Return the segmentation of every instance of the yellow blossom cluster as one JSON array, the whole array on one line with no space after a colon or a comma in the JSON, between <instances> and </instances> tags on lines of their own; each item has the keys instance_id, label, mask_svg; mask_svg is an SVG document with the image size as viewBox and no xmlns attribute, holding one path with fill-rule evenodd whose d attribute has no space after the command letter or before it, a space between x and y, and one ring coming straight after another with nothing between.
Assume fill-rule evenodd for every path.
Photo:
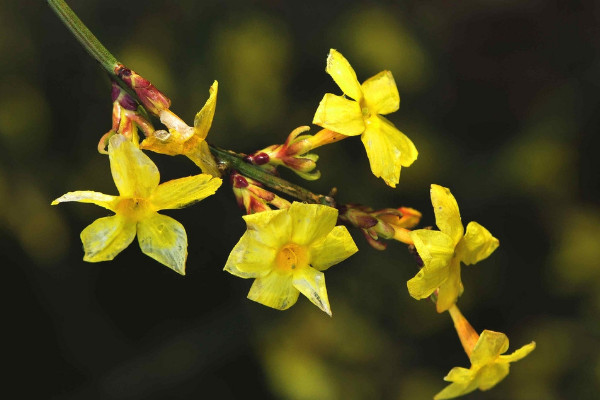
<instances>
[{"instance_id":1,"label":"yellow blossom cluster","mask_svg":"<svg viewBox=\"0 0 600 400\"><path fill-rule=\"evenodd\" d=\"M218 82L214 81L207 101L190 126L170 110L170 100L143 78L121 64L116 67L117 76L137 94L136 100L114 80L114 104L113 127L101 140L101 151L108 141L108 157L118 196L91 191L69 192L53 201L52 205L72 201L95 204L115 213L96 220L81 232L85 262L111 261L137 237L143 253L181 274L185 274L188 242L184 225L157 211L185 207L212 195L222 184L221 175L225 170L231 173L234 193L249 215L243 216L247 229L229 255L224 270L238 277L254 279L247 298L272 308L284 311L296 303L301 293L330 317L332 312L325 284L324 271L354 254L358 249L344 223L361 229L374 248L385 249L379 239L394 239L413 246L423 267L407 284L410 295L416 299L434 298L438 312L449 311L471 364L471 369L454 367L445 378L451 384L435 396L437 400L454 398L477 389L488 390L509 374L509 364L526 356L535 348L535 341L506 356L508 338L502 333L485 330L479 336L458 310L456 303L463 290L460 264L472 265L490 256L500 243L486 228L473 221L464 228L457 203L449 188L431 184L431 200L438 230L426 229L411 230L420 222L421 212L407 207L374 211L369 207L351 204L338 206L330 196L311 196L308 201L325 198L324 204L290 203L267 189L279 190L286 194L297 192L277 176L276 166L287 166L306 179L319 179L320 173L316 168L317 156L308 152L317 147L352 136L361 136L373 174L392 188L399 183L401 168L410 166L419 155L412 141L383 116L397 111L401 102L391 71L382 71L361 84L347 59L332 48L327 58L326 71L340 88L344 95L325 94L314 115L313 123L325 129L313 136L301 135L308 127L297 128L283 145L273 145L248 156L235 154L239 162L235 168L223 161L218 165L206 139L216 108ZM169 155L184 155L194 162L204 173L162 183L156 166L143 150ZM169 130L155 130L143 111L144 106L158 118ZM253 164L254 171L246 177L240 172L244 163ZM140 144L137 132L139 126L146 136Z\"/></svg>"}]
</instances>

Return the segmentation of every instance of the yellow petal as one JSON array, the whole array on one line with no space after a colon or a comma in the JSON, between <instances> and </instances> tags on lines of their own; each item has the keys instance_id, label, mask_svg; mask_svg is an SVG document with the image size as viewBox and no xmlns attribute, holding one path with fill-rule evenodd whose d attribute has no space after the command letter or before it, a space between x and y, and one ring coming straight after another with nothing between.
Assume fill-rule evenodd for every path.
<instances>
[{"instance_id":1,"label":"yellow petal","mask_svg":"<svg viewBox=\"0 0 600 400\"><path fill-rule=\"evenodd\" d=\"M470 357L472 365L482 365L496 360L500 354L506 352L509 346L509 341L507 337L504 333L487 330L484 330L474 347Z\"/></svg>"},{"instance_id":2,"label":"yellow petal","mask_svg":"<svg viewBox=\"0 0 600 400\"><path fill-rule=\"evenodd\" d=\"M316 306L329 315L332 315L329 302L325 284L325 278L323 273L310 267L305 267L296 269L293 274L293 286L309 299Z\"/></svg>"},{"instance_id":3,"label":"yellow petal","mask_svg":"<svg viewBox=\"0 0 600 400\"><path fill-rule=\"evenodd\" d=\"M313 120L313 124L317 125L335 132L348 136L355 136L361 134L365 129L365 125L362 112L359 104L355 101L328 93L322 99L314 116Z\"/></svg>"},{"instance_id":4,"label":"yellow petal","mask_svg":"<svg viewBox=\"0 0 600 400\"><path fill-rule=\"evenodd\" d=\"M92 191L76 191L74 192L69 192L58 198L54 200L51 204L56 205L63 202L69 202L73 201L85 203L92 203L110 210L114 212L116 204L118 200L118 197Z\"/></svg>"},{"instance_id":5,"label":"yellow petal","mask_svg":"<svg viewBox=\"0 0 600 400\"><path fill-rule=\"evenodd\" d=\"M451 238L443 232L422 229L418 230L412 231L410 235L420 256L424 263L424 267L411 279L407 283L408 289L411 296L416 299L421 299L429 296L448 278L450 271L449 267L454 251L454 246Z\"/></svg>"},{"instance_id":6,"label":"yellow petal","mask_svg":"<svg viewBox=\"0 0 600 400\"><path fill-rule=\"evenodd\" d=\"M377 177L381 177L388 186L395 187L399 181L401 166L409 166L416 160L418 153L414 145L411 140L386 119L380 116L373 116L367 120L366 129L361 138L366 150L372 172Z\"/></svg>"},{"instance_id":7,"label":"yellow petal","mask_svg":"<svg viewBox=\"0 0 600 400\"><path fill-rule=\"evenodd\" d=\"M436 302L436 309L438 313L446 311L454 305L462 290L462 286L460 272L460 261L454 257L450 263L447 280L440 285L438 294L438 298Z\"/></svg>"},{"instance_id":8,"label":"yellow petal","mask_svg":"<svg viewBox=\"0 0 600 400\"><path fill-rule=\"evenodd\" d=\"M257 278L254 282L248 294L249 299L270 307L281 310L287 309L296 303L299 295L299 291L293 287L292 280L292 274L288 273L281 273L277 271L273 271L266 276Z\"/></svg>"},{"instance_id":9,"label":"yellow petal","mask_svg":"<svg viewBox=\"0 0 600 400\"><path fill-rule=\"evenodd\" d=\"M355 72L345 57L335 49L330 49L327 60L326 71L334 80L346 95L358 101L362 98L362 91Z\"/></svg>"},{"instance_id":10,"label":"yellow petal","mask_svg":"<svg viewBox=\"0 0 600 400\"><path fill-rule=\"evenodd\" d=\"M169 132L162 130L157 130L151 135L145 138L140 144L140 149L152 151L157 153L169 155L173 156L185 153L185 147L187 140L177 131L170 128Z\"/></svg>"},{"instance_id":11,"label":"yellow petal","mask_svg":"<svg viewBox=\"0 0 600 400\"><path fill-rule=\"evenodd\" d=\"M464 231L457 203L454 197L451 193L449 189L432 183L430 191L431 199L436 219L436 224L441 231L447 234L452 238L455 245L461 240Z\"/></svg>"},{"instance_id":12,"label":"yellow petal","mask_svg":"<svg viewBox=\"0 0 600 400\"><path fill-rule=\"evenodd\" d=\"M454 367L444 378L445 381L453 382L458 383L463 383L471 381L473 379L474 373L469 369L464 368L460 367Z\"/></svg>"},{"instance_id":13,"label":"yellow petal","mask_svg":"<svg viewBox=\"0 0 600 400\"><path fill-rule=\"evenodd\" d=\"M159 185L149 198L156 210L167 209L175 209L185 207L201 200L215 193L222 183L222 180L205 174L196 175L168 181Z\"/></svg>"},{"instance_id":14,"label":"yellow petal","mask_svg":"<svg viewBox=\"0 0 600 400\"><path fill-rule=\"evenodd\" d=\"M271 248L278 249L290 242L292 231L292 224L290 216L286 210L274 210L272 211L265 211L249 215L243 216L248 230L252 230L257 232L256 240Z\"/></svg>"},{"instance_id":15,"label":"yellow petal","mask_svg":"<svg viewBox=\"0 0 600 400\"><path fill-rule=\"evenodd\" d=\"M454 367L443 380L453 382L437 394L434 398L434 400L441 400L454 398L471 392L478 388L474 380L475 376L475 373L469 369L458 367Z\"/></svg>"},{"instance_id":16,"label":"yellow petal","mask_svg":"<svg viewBox=\"0 0 600 400\"><path fill-rule=\"evenodd\" d=\"M243 278L255 278L267 275L272 269L275 258L277 254L277 250L266 245L259 240L260 231L247 230L234 247L229 256L224 269L234 275Z\"/></svg>"},{"instance_id":17,"label":"yellow petal","mask_svg":"<svg viewBox=\"0 0 600 400\"><path fill-rule=\"evenodd\" d=\"M209 90L209 97L202 109L196 114L194 122L194 134L198 136L203 139L206 138L212 124L213 119L216 107L217 94L218 90L218 82L215 80Z\"/></svg>"},{"instance_id":18,"label":"yellow petal","mask_svg":"<svg viewBox=\"0 0 600 400\"><path fill-rule=\"evenodd\" d=\"M349 257L358 251L357 247L346 227L342 226L335 226L327 236L313 243L310 248L311 256L310 265L321 272Z\"/></svg>"},{"instance_id":19,"label":"yellow petal","mask_svg":"<svg viewBox=\"0 0 600 400\"><path fill-rule=\"evenodd\" d=\"M308 204L297 202L293 202L290 208L287 209L292 221L292 235L291 239L293 243L300 245L309 245L316 240L326 237L336 225L338 214L337 209L328 206L315 204Z\"/></svg>"},{"instance_id":20,"label":"yellow petal","mask_svg":"<svg viewBox=\"0 0 600 400\"><path fill-rule=\"evenodd\" d=\"M474 391L477 387L475 380L470 382L460 383L453 383L449 385L437 394L434 396L434 400L443 400L455 398L469 393Z\"/></svg>"},{"instance_id":21,"label":"yellow petal","mask_svg":"<svg viewBox=\"0 0 600 400\"><path fill-rule=\"evenodd\" d=\"M197 165L201 169L203 173L211 175L215 177L220 177L221 175L215 160L210 150L209 145L204 141L196 143L196 146L192 149L185 152L185 155Z\"/></svg>"},{"instance_id":22,"label":"yellow petal","mask_svg":"<svg viewBox=\"0 0 600 400\"><path fill-rule=\"evenodd\" d=\"M466 232L464 238L459 243L457 247L457 251L462 261L468 265L474 264L488 257L499 245L499 241L485 228L476 222L470 222L467 226Z\"/></svg>"},{"instance_id":23,"label":"yellow petal","mask_svg":"<svg viewBox=\"0 0 600 400\"><path fill-rule=\"evenodd\" d=\"M491 389L493 387L507 376L509 372L509 363L492 363L482 367L479 371L475 380L476 383L479 389L483 391Z\"/></svg>"},{"instance_id":24,"label":"yellow petal","mask_svg":"<svg viewBox=\"0 0 600 400\"><path fill-rule=\"evenodd\" d=\"M129 245L135 237L136 231L136 224L118 215L98 219L88 226L80 234L85 253L83 260L89 262L98 262L111 260Z\"/></svg>"},{"instance_id":25,"label":"yellow petal","mask_svg":"<svg viewBox=\"0 0 600 400\"><path fill-rule=\"evenodd\" d=\"M534 350L536 346L536 342L532 342L515 351L511 354L507 355L502 355L498 358L505 362L515 362L525 357Z\"/></svg>"},{"instance_id":26,"label":"yellow petal","mask_svg":"<svg viewBox=\"0 0 600 400\"><path fill-rule=\"evenodd\" d=\"M399 109L400 99L397 87L391 72L389 71L383 71L370 78L362 84L362 89L365 101L369 110L373 114L388 114L396 111Z\"/></svg>"},{"instance_id":27,"label":"yellow petal","mask_svg":"<svg viewBox=\"0 0 600 400\"><path fill-rule=\"evenodd\" d=\"M154 213L153 215L139 222L137 227L138 241L142 252L152 258L182 275L185 275L185 264L187 256L187 236L183 225L174 219L167 216Z\"/></svg>"},{"instance_id":28,"label":"yellow petal","mask_svg":"<svg viewBox=\"0 0 600 400\"><path fill-rule=\"evenodd\" d=\"M112 175L121 196L128 197L147 198L158 185L160 177L156 165L139 149L131 142L121 135L113 135L110 140L108 150Z\"/></svg>"}]
</instances>

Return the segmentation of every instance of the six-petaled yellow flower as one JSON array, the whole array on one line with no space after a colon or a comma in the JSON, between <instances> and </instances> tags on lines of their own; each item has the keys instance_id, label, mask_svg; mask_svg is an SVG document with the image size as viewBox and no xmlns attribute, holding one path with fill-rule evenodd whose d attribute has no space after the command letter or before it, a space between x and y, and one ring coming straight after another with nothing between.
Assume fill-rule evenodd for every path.
<instances>
[{"instance_id":1,"label":"six-petaled yellow flower","mask_svg":"<svg viewBox=\"0 0 600 400\"><path fill-rule=\"evenodd\" d=\"M336 226L338 210L327 206L294 202L288 209L267 211L244 216L247 226L247 230L231 252L224 269L234 275L244 278L256 278L248 294L248 298L272 308L284 310L296 303L300 292L324 312L331 315L323 271L354 254L358 249L345 226Z\"/></svg>"},{"instance_id":2,"label":"six-petaled yellow flower","mask_svg":"<svg viewBox=\"0 0 600 400\"><path fill-rule=\"evenodd\" d=\"M447 188L433 184L431 188L431 199L433 206L437 225L440 231L422 229L413 231L409 234L418 252L424 263L423 267L407 284L410 295L416 299L426 298L439 288L436 306L438 312L446 311L454 304L463 290L460 273L460 262L470 265L474 264L488 257L499 245L498 239L494 238L488 230L476 222L469 222L465 234L457 204L454 197Z\"/></svg>"},{"instance_id":3,"label":"six-petaled yellow flower","mask_svg":"<svg viewBox=\"0 0 600 400\"><path fill-rule=\"evenodd\" d=\"M435 400L441 400L454 398L471 392L477 389L485 391L490 389L506 377L509 373L510 363L522 359L535 349L536 343L532 342L522 347L508 355L501 355L508 350L509 342L507 336L503 333L488 330L484 330L472 350L470 357L471 367L468 369L460 367L453 368L444 379L452 383L445 388L434 397Z\"/></svg>"},{"instance_id":4,"label":"six-petaled yellow flower","mask_svg":"<svg viewBox=\"0 0 600 400\"><path fill-rule=\"evenodd\" d=\"M187 237L184 227L174 219L157 213L158 210L181 208L203 199L215 193L221 183L221 179L203 174L172 180L159 185L160 176L156 165L139 149L122 135L115 135L110 139L108 150L112 175L120 195L113 196L91 191L82 191L70 192L53 201L53 205L63 202L74 201L95 204L113 211L115 215L98 219L82 231L81 236L85 253L84 261L97 262L111 260L131 243L137 234L139 244L142 252L181 274L185 274L185 263L187 256Z\"/></svg>"},{"instance_id":5,"label":"six-petaled yellow flower","mask_svg":"<svg viewBox=\"0 0 600 400\"><path fill-rule=\"evenodd\" d=\"M190 127L177 116L167 109L160 111L160 119L169 129L169 131L156 131L151 135L144 139L140 145L142 149L168 155L185 155L197 165L201 168L202 172L218 177L220 175L213 157L212 156L208 145L205 140L212 124L216 106L218 87L218 82L214 81L213 85L211 86L209 98L203 107L196 115L194 121L194 126Z\"/></svg>"},{"instance_id":6,"label":"six-petaled yellow flower","mask_svg":"<svg viewBox=\"0 0 600 400\"><path fill-rule=\"evenodd\" d=\"M339 96L328 93L324 96L314 116L313 123L327 129L348 136L360 135L368 156L373 174L377 177L382 177L388 186L395 187L399 181L401 167L408 167L417 159L418 153L412 141L395 127L392 123L382 116L398 110L400 102L399 94L391 71L383 71L365 81L362 85L358 82L355 72L346 59L337 50L331 49L328 56L326 70L342 90L347 97Z\"/></svg>"}]
</instances>

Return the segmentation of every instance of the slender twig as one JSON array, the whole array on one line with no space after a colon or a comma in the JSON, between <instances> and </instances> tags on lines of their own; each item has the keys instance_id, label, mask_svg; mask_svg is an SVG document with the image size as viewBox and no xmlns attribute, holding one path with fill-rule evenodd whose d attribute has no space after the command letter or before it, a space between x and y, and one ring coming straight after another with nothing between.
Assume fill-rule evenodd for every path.
<instances>
[{"instance_id":1,"label":"slender twig","mask_svg":"<svg viewBox=\"0 0 600 400\"><path fill-rule=\"evenodd\" d=\"M92 57L98 61L102 66L111 76L115 75L114 69L119 63L115 57L108 51L79 18L64 0L47 0L49 5L80 43Z\"/></svg>"},{"instance_id":2,"label":"slender twig","mask_svg":"<svg viewBox=\"0 0 600 400\"><path fill-rule=\"evenodd\" d=\"M272 175L261 168L244 161L242 156L236 154L210 145L211 152L219 162L226 165L226 168L237 170L243 175L255 180L270 188L305 202L322 204L335 207L335 202L333 198L324 195L316 194L298 185L293 184L279 177Z\"/></svg>"}]
</instances>

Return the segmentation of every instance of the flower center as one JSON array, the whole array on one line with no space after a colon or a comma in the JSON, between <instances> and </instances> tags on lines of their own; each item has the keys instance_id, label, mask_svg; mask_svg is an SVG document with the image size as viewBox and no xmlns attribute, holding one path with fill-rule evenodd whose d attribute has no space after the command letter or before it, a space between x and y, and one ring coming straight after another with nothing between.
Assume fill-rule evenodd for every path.
<instances>
[{"instance_id":1,"label":"flower center","mask_svg":"<svg viewBox=\"0 0 600 400\"><path fill-rule=\"evenodd\" d=\"M371 117L371 113L368 107L364 106L363 106L361 110L362 112L363 118L367 119Z\"/></svg>"},{"instance_id":2,"label":"flower center","mask_svg":"<svg viewBox=\"0 0 600 400\"><path fill-rule=\"evenodd\" d=\"M285 271L291 271L304 266L308 265L308 256L306 248L293 243L290 243L281 248L276 258L276 264L279 269Z\"/></svg>"},{"instance_id":3,"label":"flower center","mask_svg":"<svg viewBox=\"0 0 600 400\"><path fill-rule=\"evenodd\" d=\"M148 201L142 198L125 198L120 200L116 208L116 212L121 215L131 220L139 221L147 217L152 211L150 205Z\"/></svg>"}]
</instances>

